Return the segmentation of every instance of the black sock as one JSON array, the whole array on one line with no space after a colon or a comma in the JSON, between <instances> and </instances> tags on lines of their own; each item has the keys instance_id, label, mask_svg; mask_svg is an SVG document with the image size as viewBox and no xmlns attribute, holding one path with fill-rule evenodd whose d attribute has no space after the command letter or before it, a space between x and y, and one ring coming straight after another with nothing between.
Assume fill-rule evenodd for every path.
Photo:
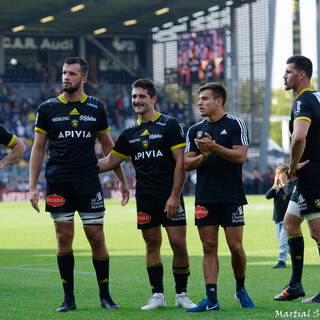
<instances>
[{"instance_id":1,"label":"black sock","mask_svg":"<svg viewBox=\"0 0 320 320\"><path fill-rule=\"evenodd\" d=\"M245 277L241 278L239 278L235 277L236 283L236 291L239 291L243 286L244 288Z\"/></svg>"},{"instance_id":2,"label":"black sock","mask_svg":"<svg viewBox=\"0 0 320 320\"><path fill-rule=\"evenodd\" d=\"M72 249L69 253L61 254L57 253L57 259L59 270L64 292L65 300L74 300L74 257Z\"/></svg>"},{"instance_id":3,"label":"black sock","mask_svg":"<svg viewBox=\"0 0 320 320\"><path fill-rule=\"evenodd\" d=\"M189 265L188 265L184 267L172 267L175 281L175 285L176 293L179 294L183 292L187 292L187 283L190 272Z\"/></svg>"},{"instance_id":4,"label":"black sock","mask_svg":"<svg viewBox=\"0 0 320 320\"><path fill-rule=\"evenodd\" d=\"M152 289L152 293L162 293L164 292L163 285L163 266L161 262L160 263L148 266L147 265L147 270L149 278L149 281Z\"/></svg>"},{"instance_id":5,"label":"black sock","mask_svg":"<svg viewBox=\"0 0 320 320\"><path fill-rule=\"evenodd\" d=\"M212 303L216 303L217 301L217 285L215 284L206 284L206 293L209 299Z\"/></svg>"},{"instance_id":6,"label":"black sock","mask_svg":"<svg viewBox=\"0 0 320 320\"><path fill-rule=\"evenodd\" d=\"M297 283L301 282L303 266L304 254L304 241L303 236L302 234L298 234L296 235L292 235L288 237L288 243L290 251L291 256L292 268L292 273L289 285L294 287L296 283Z\"/></svg>"},{"instance_id":7,"label":"black sock","mask_svg":"<svg viewBox=\"0 0 320 320\"><path fill-rule=\"evenodd\" d=\"M110 296L109 291L109 256L107 256L103 258L96 258L92 257L93 264L96 272L96 276L99 288L99 294L101 298L106 298Z\"/></svg>"}]
</instances>

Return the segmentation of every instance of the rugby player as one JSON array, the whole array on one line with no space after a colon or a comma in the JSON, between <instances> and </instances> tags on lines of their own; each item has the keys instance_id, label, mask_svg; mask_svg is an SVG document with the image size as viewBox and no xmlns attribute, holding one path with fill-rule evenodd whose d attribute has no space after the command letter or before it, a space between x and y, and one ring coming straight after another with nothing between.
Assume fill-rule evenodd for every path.
<instances>
[{"instance_id":1,"label":"rugby player","mask_svg":"<svg viewBox=\"0 0 320 320\"><path fill-rule=\"evenodd\" d=\"M100 172L110 170L118 165L130 156L136 172L136 182L137 226L142 232L146 247L146 266L153 295L149 300L148 304L142 307L142 310L149 310L166 306L163 284L163 267L160 254L160 249L162 241L161 224L165 227L173 253L172 271L175 280L176 298L176 306L187 308L195 306L187 295L187 282L189 274L189 262L186 243L186 219L183 199L181 193L185 178L185 172L183 164L183 156L185 141L183 129L175 119L155 111L154 106L157 98L155 88L150 79L139 79L132 84L132 104L135 111L138 116L137 125L122 132L108 158L99 161Z\"/></svg>"},{"instance_id":2,"label":"rugby player","mask_svg":"<svg viewBox=\"0 0 320 320\"><path fill-rule=\"evenodd\" d=\"M312 63L307 57L301 56L292 56L287 61L287 65L284 77L285 90L293 90L295 97L292 107L291 118L289 125L291 136L291 142L290 163L288 172L291 177L298 176L297 186L291 197L284 219L284 225L286 232L291 255L292 267L292 272L290 282L281 293L275 296L273 300L282 301L293 300L306 295L301 281L303 268L304 250L304 243L301 224L305 218L309 227L311 237L316 241L320 253L320 146L320 93L311 87L312 67ZM304 303L320 303L320 293L310 298L303 300Z\"/></svg>"},{"instance_id":3,"label":"rugby player","mask_svg":"<svg viewBox=\"0 0 320 320\"><path fill-rule=\"evenodd\" d=\"M35 137L30 160L30 174L29 178L30 190L30 199L32 207L39 212L37 182L41 169L47 143L49 152L49 159L46 165L46 179L47 183L46 210L51 213L55 226L57 245L57 260L64 291L64 301L60 307L56 309L57 313L76 309L74 293L74 258L72 246L74 235L74 212L78 211L83 223L84 230L91 247L93 264L95 269L98 283L101 306L108 309L119 309L118 305L111 299L109 291L109 257L105 242L103 228L104 210L104 199L98 174L97 159L95 152L95 142L97 137L104 155L108 155L114 144L110 135L106 113L103 104L95 98L84 93L83 87L87 80L88 66L87 62L77 56L65 59L62 71L62 94L56 98L47 100L39 106L35 126ZM115 171L120 181L120 190L122 194L122 205L126 204L129 198L129 192L122 168L118 167Z\"/></svg>"},{"instance_id":4,"label":"rugby player","mask_svg":"<svg viewBox=\"0 0 320 320\"><path fill-rule=\"evenodd\" d=\"M254 304L247 293L244 285L246 266L246 256L242 245L244 218L243 213L243 205L247 203L242 182L242 166L246 160L248 148L248 131L244 121L225 112L223 107L227 98L225 88L217 83L208 83L199 88L199 100L198 104L201 116L207 118L189 128L187 136L187 145L184 157L185 168L189 171L197 168L197 180L195 200L195 224L197 225L204 252L203 269L206 291L206 296L197 306L186 310L190 312L214 311L220 309L217 297L217 282L219 266L217 251L218 251L218 234L220 224L224 229L225 235L231 254L231 262L236 282L236 288L235 297L240 303L243 308L253 308Z\"/></svg>"},{"instance_id":5,"label":"rugby player","mask_svg":"<svg viewBox=\"0 0 320 320\"><path fill-rule=\"evenodd\" d=\"M17 136L13 134L4 126L0 124L0 144L2 144L6 146L11 149L10 153L0 160L0 168L3 168L8 165L14 162L21 157L24 153L26 149L24 144Z\"/></svg>"}]
</instances>

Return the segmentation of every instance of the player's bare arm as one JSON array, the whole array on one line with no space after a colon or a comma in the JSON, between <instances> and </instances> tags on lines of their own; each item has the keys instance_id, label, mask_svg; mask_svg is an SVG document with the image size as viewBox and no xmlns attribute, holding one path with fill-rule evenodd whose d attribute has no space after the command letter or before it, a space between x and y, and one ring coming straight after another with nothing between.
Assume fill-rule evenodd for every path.
<instances>
[{"instance_id":1,"label":"player's bare arm","mask_svg":"<svg viewBox=\"0 0 320 320\"><path fill-rule=\"evenodd\" d=\"M120 182L119 187L119 189L122 195L121 205L124 206L129 200L130 193L124 173L123 169L120 165L122 161L117 166L112 167L110 170L113 170ZM109 133L105 132L97 136L99 143L100 143L101 149L105 157L111 154L110 153L110 152L114 145L113 141ZM124 159L119 158L122 160Z\"/></svg>"},{"instance_id":2,"label":"player's bare arm","mask_svg":"<svg viewBox=\"0 0 320 320\"><path fill-rule=\"evenodd\" d=\"M248 148L247 146L237 145L233 146L232 149L228 148L225 147L216 143L208 133L205 133L205 137L201 139L196 139L197 141L197 145L200 151L202 152L206 152L210 151L213 152L219 156L230 162L241 164L244 164L246 160L247 156Z\"/></svg>"},{"instance_id":3,"label":"player's bare arm","mask_svg":"<svg viewBox=\"0 0 320 320\"><path fill-rule=\"evenodd\" d=\"M184 167L186 170L187 171L191 171L198 168L199 167L203 164L212 152L205 152L205 151L200 154L199 154L195 152L188 152L184 154ZM197 144L196 140L195 143Z\"/></svg>"},{"instance_id":4,"label":"player's bare arm","mask_svg":"<svg viewBox=\"0 0 320 320\"><path fill-rule=\"evenodd\" d=\"M299 163L299 161L302 155L305 148L306 142L306 137L310 126L310 122L306 120L302 119L301 119L294 121L294 129L292 135L291 147L290 160L289 169L288 173L290 177L294 176L296 171L300 169L308 163L309 163L309 160Z\"/></svg>"},{"instance_id":5,"label":"player's bare arm","mask_svg":"<svg viewBox=\"0 0 320 320\"><path fill-rule=\"evenodd\" d=\"M24 153L26 149L25 145L24 144L19 138L15 136L13 142L9 148L11 149L11 152L0 161L0 168L3 168L8 165L14 162L20 158Z\"/></svg>"},{"instance_id":6,"label":"player's bare arm","mask_svg":"<svg viewBox=\"0 0 320 320\"><path fill-rule=\"evenodd\" d=\"M38 205L39 197L39 192L37 189L37 183L41 170L44 157L47 140L47 135L39 132L35 132L35 136L34 143L32 149L30 158L29 171L29 196L32 207L38 212L41 212Z\"/></svg>"},{"instance_id":7,"label":"player's bare arm","mask_svg":"<svg viewBox=\"0 0 320 320\"><path fill-rule=\"evenodd\" d=\"M184 154L184 148L179 148L172 151L173 155L174 158L176 163L174 172L173 185L170 196L166 202L165 211L168 218L172 218L179 214L180 202L180 198L185 179L184 157L183 152Z\"/></svg>"}]
</instances>

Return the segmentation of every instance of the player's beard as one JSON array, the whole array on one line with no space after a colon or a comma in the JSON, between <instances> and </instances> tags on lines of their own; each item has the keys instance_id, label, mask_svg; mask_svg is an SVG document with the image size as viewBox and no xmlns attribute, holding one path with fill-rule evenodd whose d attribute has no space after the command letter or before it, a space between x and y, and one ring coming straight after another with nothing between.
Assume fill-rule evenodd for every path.
<instances>
[{"instance_id":1,"label":"player's beard","mask_svg":"<svg viewBox=\"0 0 320 320\"><path fill-rule=\"evenodd\" d=\"M64 87L62 84L62 91L69 93L73 93L77 91L80 88L81 84L81 79L80 81L72 86L72 85L69 87Z\"/></svg>"}]
</instances>

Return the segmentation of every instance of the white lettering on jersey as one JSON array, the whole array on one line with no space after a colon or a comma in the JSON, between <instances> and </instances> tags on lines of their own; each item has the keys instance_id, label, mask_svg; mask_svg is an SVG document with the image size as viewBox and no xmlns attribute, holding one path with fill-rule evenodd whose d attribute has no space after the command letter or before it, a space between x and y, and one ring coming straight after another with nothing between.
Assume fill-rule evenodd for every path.
<instances>
[{"instance_id":1,"label":"white lettering on jersey","mask_svg":"<svg viewBox=\"0 0 320 320\"><path fill-rule=\"evenodd\" d=\"M129 140L130 145L132 143L140 142L141 138L137 138L135 139Z\"/></svg>"},{"instance_id":2,"label":"white lettering on jersey","mask_svg":"<svg viewBox=\"0 0 320 320\"><path fill-rule=\"evenodd\" d=\"M79 120L82 121L91 121L95 122L96 120L96 118L92 116L86 115L80 115Z\"/></svg>"},{"instance_id":3,"label":"white lettering on jersey","mask_svg":"<svg viewBox=\"0 0 320 320\"><path fill-rule=\"evenodd\" d=\"M297 101L296 105L296 109L295 114L299 114L301 112L301 108L302 102L301 101Z\"/></svg>"},{"instance_id":4,"label":"white lettering on jersey","mask_svg":"<svg viewBox=\"0 0 320 320\"><path fill-rule=\"evenodd\" d=\"M159 121L155 122L155 124L157 124L161 126L166 126L166 122L157 122Z\"/></svg>"},{"instance_id":5,"label":"white lettering on jersey","mask_svg":"<svg viewBox=\"0 0 320 320\"><path fill-rule=\"evenodd\" d=\"M70 120L70 117L68 116L64 116L62 117L56 117L52 118L52 121L55 122L66 121Z\"/></svg>"},{"instance_id":6,"label":"white lettering on jersey","mask_svg":"<svg viewBox=\"0 0 320 320\"><path fill-rule=\"evenodd\" d=\"M149 137L149 139L154 139L161 138L164 136L160 134L150 134Z\"/></svg>"},{"instance_id":7,"label":"white lettering on jersey","mask_svg":"<svg viewBox=\"0 0 320 320\"><path fill-rule=\"evenodd\" d=\"M159 149L158 150L154 150L138 152L134 157L134 160L148 159L151 158L163 157L163 155Z\"/></svg>"},{"instance_id":8,"label":"white lettering on jersey","mask_svg":"<svg viewBox=\"0 0 320 320\"><path fill-rule=\"evenodd\" d=\"M65 132L60 131L58 138L60 139L75 138L91 138L91 133L83 130L79 130L71 131L67 130L69 131L63 131Z\"/></svg>"}]
</instances>

